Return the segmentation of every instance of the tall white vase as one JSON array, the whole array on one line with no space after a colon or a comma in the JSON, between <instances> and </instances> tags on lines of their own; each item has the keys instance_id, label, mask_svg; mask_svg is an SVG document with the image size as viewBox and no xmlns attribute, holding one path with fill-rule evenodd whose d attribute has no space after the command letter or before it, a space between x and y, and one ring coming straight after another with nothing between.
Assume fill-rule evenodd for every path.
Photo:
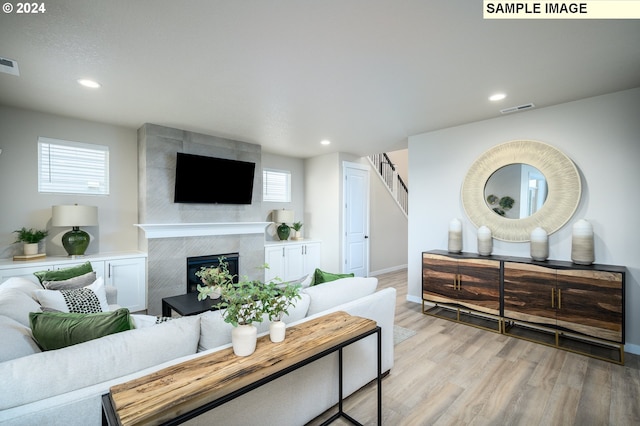
<instances>
[{"instance_id":1,"label":"tall white vase","mask_svg":"<svg viewBox=\"0 0 640 426\"><path fill-rule=\"evenodd\" d=\"M462 250L462 224L460 220L456 218L451 221L449 225L448 240L448 251L452 253L460 253Z\"/></svg>"},{"instance_id":2,"label":"tall white vase","mask_svg":"<svg viewBox=\"0 0 640 426\"><path fill-rule=\"evenodd\" d=\"M587 221L583 219L579 220L573 225L571 258L574 263L582 265L589 265L593 263L595 259L594 252L594 237L593 226Z\"/></svg>"},{"instance_id":3,"label":"tall white vase","mask_svg":"<svg viewBox=\"0 0 640 426\"><path fill-rule=\"evenodd\" d=\"M252 325L240 325L232 329L232 344L235 355L240 356L246 356L250 355L255 351L257 340L257 328Z\"/></svg>"},{"instance_id":4,"label":"tall white vase","mask_svg":"<svg viewBox=\"0 0 640 426\"><path fill-rule=\"evenodd\" d=\"M277 343L281 342L285 339L286 329L286 324L282 321L273 321L270 325L270 338L271 342Z\"/></svg>"},{"instance_id":5,"label":"tall white vase","mask_svg":"<svg viewBox=\"0 0 640 426\"><path fill-rule=\"evenodd\" d=\"M491 255L492 249L492 235L491 231L488 227L483 225L478 229L477 234L477 238L478 252L480 255L487 256Z\"/></svg>"}]
</instances>

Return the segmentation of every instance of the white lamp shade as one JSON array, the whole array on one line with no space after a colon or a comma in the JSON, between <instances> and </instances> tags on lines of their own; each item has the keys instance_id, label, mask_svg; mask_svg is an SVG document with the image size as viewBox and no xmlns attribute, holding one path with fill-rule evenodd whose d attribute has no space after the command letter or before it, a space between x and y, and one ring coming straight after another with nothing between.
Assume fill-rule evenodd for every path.
<instances>
[{"instance_id":1,"label":"white lamp shade","mask_svg":"<svg viewBox=\"0 0 640 426\"><path fill-rule=\"evenodd\" d=\"M52 206L52 226L61 227L96 226L98 225L97 212L97 206L65 205L59 205L57 206Z\"/></svg>"},{"instance_id":2,"label":"white lamp shade","mask_svg":"<svg viewBox=\"0 0 640 426\"><path fill-rule=\"evenodd\" d=\"M282 210L274 210L273 212L274 222L279 223L293 223L294 219L294 212L291 210L280 209Z\"/></svg>"}]
</instances>

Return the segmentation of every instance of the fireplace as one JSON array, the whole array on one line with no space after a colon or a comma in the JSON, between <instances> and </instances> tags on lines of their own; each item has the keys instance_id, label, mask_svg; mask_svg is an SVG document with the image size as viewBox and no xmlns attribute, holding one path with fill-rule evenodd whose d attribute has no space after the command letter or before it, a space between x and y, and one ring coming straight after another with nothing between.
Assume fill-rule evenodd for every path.
<instances>
[{"instance_id":1,"label":"fireplace","mask_svg":"<svg viewBox=\"0 0 640 426\"><path fill-rule=\"evenodd\" d=\"M239 253L228 253L224 254L219 254L203 256L187 257L187 266L186 270L187 274L187 293L196 292L198 284L202 284L201 280L194 274L203 267L217 267L220 263L220 259L223 258L228 265L229 273L234 276L234 282L238 283L239 259Z\"/></svg>"}]
</instances>

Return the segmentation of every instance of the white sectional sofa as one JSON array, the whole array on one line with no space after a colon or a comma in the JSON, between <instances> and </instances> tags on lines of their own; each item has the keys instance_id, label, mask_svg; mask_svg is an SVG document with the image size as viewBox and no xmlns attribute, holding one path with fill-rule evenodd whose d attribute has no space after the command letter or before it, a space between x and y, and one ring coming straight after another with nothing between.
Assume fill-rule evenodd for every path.
<instances>
[{"instance_id":1,"label":"white sectional sofa","mask_svg":"<svg viewBox=\"0 0 640 426\"><path fill-rule=\"evenodd\" d=\"M156 324L144 316L134 317L138 328L56 350L40 352L30 338L30 330L14 318L2 315L2 296L16 296L16 290L29 295L34 287L25 286L20 290L14 283L10 292L0 284L0 338L2 342L19 341L18 345L35 346L34 353L0 362L0 425L100 425L102 418L101 395L108 393L110 387L199 356L229 347L231 326L223 322L217 310L196 316L179 318ZM338 375L337 354L331 354L191 420L188 424L244 425L251 424L286 425L303 425L336 404L338 399ZM382 369L387 372L394 366L393 327L396 299L395 289L387 288L376 292L377 278L355 278L340 279L304 289L300 300L285 321L290 326L337 310L375 320L382 329ZM377 370L377 336L372 335L344 349L344 396L349 395L375 378ZM267 333L268 321L259 325L259 332ZM14 308L10 316L17 316Z\"/></svg>"}]
</instances>

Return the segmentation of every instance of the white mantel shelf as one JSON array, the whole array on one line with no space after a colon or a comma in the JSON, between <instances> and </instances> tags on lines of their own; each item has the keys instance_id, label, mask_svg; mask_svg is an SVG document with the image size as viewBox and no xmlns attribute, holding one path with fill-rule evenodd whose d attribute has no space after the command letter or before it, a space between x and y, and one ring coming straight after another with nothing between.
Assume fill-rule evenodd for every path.
<instances>
[{"instance_id":1,"label":"white mantel shelf","mask_svg":"<svg viewBox=\"0 0 640 426\"><path fill-rule=\"evenodd\" d=\"M261 234L265 232L265 227L273 222L232 222L228 223L182 223L160 224L134 224L144 230L147 239L184 237L210 236L223 235L256 234Z\"/></svg>"}]
</instances>

